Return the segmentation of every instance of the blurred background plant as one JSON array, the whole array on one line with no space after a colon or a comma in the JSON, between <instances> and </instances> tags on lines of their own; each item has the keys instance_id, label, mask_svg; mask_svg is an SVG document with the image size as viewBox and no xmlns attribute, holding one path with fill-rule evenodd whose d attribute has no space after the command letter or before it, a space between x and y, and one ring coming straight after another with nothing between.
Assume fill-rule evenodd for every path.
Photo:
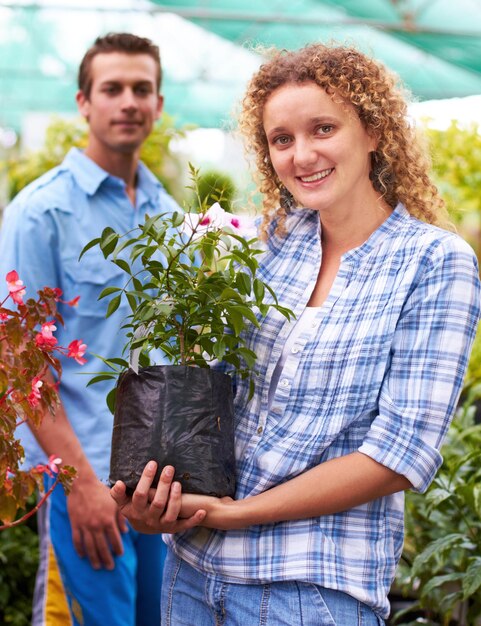
<instances>
[{"instance_id":1,"label":"blurred background plant","mask_svg":"<svg viewBox=\"0 0 481 626\"><path fill-rule=\"evenodd\" d=\"M205 208L210 206L217 202L221 205L224 210L230 213L234 213L233 204L237 193L235 184L232 178L229 174L213 169L209 169L199 173L197 178L195 187L193 187L194 193L192 199L192 210L199 212Z\"/></svg>"},{"instance_id":2,"label":"blurred background plant","mask_svg":"<svg viewBox=\"0 0 481 626\"><path fill-rule=\"evenodd\" d=\"M441 469L425 495L407 491L406 502L406 538L403 556L397 572L397 588L411 600L404 611L400 612L392 623L405 625L424 624L435 626L475 626L481 623L481 424L476 423L477 402L481 396L481 385L478 381L466 395L463 403L458 410L442 450L444 461Z\"/></svg>"},{"instance_id":3,"label":"blurred background plant","mask_svg":"<svg viewBox=\"0 0 481 626\"><path fill-rule=\"evenodd\" d=\"M454 119L446 130L427 129L427 135L431 148L433 163L433 173L435 182L446 202L448 210L453 221L464 238L472 245L479 259L481 259L481 130L477 124L473 123L466 127Z\"/></svg>"},{"instance_id":4,"label":"blurred background plant","mask_svg":"<svg viewBox=\"0 0 481 626\"><path fill-rule=\"evenodd\" d=\"M2 165L7 183L7 196L9 201L24 187L50 169L58 165L71 147L85 148L87 141L87 126L81 118L70 120L55 118L46 130L44 145L38 150L10 156ZM191 126L176 128L172 117L164 113L161 120L157 123L153 131L143 145L141 155L143 161L162 183L168 192L181 204L186 198L186 193L183 182L184 170L184 163L180 156L170 149L172 141L183 138Z\"/></svg>"}]
</instances>

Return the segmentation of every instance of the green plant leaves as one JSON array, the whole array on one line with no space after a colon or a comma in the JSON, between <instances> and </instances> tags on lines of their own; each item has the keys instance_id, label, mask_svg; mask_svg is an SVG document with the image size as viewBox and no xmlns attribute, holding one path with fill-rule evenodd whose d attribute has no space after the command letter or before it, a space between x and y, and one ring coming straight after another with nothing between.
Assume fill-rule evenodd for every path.
<instances>
[{"instance_id":1,"label":"green plant leaves","mask_svg":"<svg viewBox=\"0 0 481 626\"><path fill-rule=\"evenodd\" d=\"M463 599L467 599L477 592L481 586L481 557L477 557L473 558L467 570L463 580Z\"/></svg>"},{"instance_id":2,"label":"green plant leaves","mask_svg":"<svg viewBox=\"0 0 481 626\"><path fill-rule=\"evenodd\" d=\"M254 372L256 356L245 344L244 332L249 323L257 326L272 307L288 318L292 315L289 310L280 306L272 290L257 276L259 249L256 238L248 241L237 233L232 235L215 224L215 219L192 214L176 212L146 217L131 233L119 234L111 228L105 228L100 238L86 246L98 245L104 255L117 265L127 276L124 288L108 286L101 292L100 298L108 298L107 317L118 310L123 299L127 299L131 312L124 325L130 337L128 349L140 348L145 362L153 349L160 349L176 364L191 364L206 368L214 359L226 361L243 376L249 376ZM105 380L102 372L95 381ZM113 405L112 396L108 401Z\"/></svg>"},{"instance_id":3,"label":"green plant leaves","mask_svg":"<svg viewBox=\"0 0 481 626\"><path fill-rule=\"evenodd\" d=\"M406 493L406 536L403 560L400 565L397 580L401 588L409 594L415 593L419 598L419 604L440 622L459 612L465 615L463 624L475 624L481 617L481 436L481 424L474 422L475 408L481 389L476 394L474 385L466 396L466 402L459 409L449 430L446 442L441 451L444 458L444 462L431 486L425 495L410 492ZM412 559L412 566L407 565Z\"/></svg>"}]
</instances>

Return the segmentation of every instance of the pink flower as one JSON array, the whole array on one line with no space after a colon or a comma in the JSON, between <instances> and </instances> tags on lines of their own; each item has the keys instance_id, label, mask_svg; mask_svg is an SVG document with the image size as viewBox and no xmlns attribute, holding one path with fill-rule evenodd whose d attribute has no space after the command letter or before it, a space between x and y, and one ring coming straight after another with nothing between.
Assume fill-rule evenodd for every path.
<instances>
[{"instance_id":1,"label":"pink flower","mask_svg":"<svg viewBox=\"0 0 481 626\"><path fill-rule=\"evenodd\" d=\"M206 226L210 224L211 223L211 219L207 214L200 220L199 224L202 226Z\"/></svg>"},{"instance_id":2,"label":"pink flower","mask_svg":"<svg viewBox=\"0 0 481 626\"><path fill-rule=\"evenodd\" d=\"M42 325L40 333L36 334L35 341L36 346L42 349L46 350L50 350L57 345L57 339L53 335L53 333L57 328L52 320L51 322L46 322Z\"/></svg>"},{"instance_id":3,"label":"pink flower","mask_svg":"<svg viewBox=\"0 0 481 626\"><path fill-rule=\"evenodd\" d=\"M233 218L230 220L230 224L235 228L239 228L240 226L240 222L238 218Z\"/></svg>"},{"instance_id":4,"label":"pink flower","mask_svg":"<svg viewBox=\"0 0 481 626\"><path fill-rule=\"evenodd\" d=\"M19 279L18 273L14 269L6 275L6 280L9 293L12 298L16 304L23 304L23 299L21 298L25 295L26 291L22 280Z\"/></svg>"},{"instance_id":5,"label":"pink flower","mask_svg":"<svg viewBox=\"0 0 481 626\"><path fill-rule=\"evenodd\" d=\"M42 323L42 327L41 334L45 339L52 339L53 337L53 333L57 328L54 323L53 321L49 322Z\"/></svg>"},{"instance_id":6,"label":"pink flower","mask_svg":"<svg viewBox=\"0 0 481 626\"><path fill-rule=\"evenodd\" d=\"M9 317L7 313L1 312L0 313L0 320L3 321L7 320Z\"/></svg>"},{"instance_id":7,"label":"pink flower","mask_svg":"<svg viewBox=\"0 0 481 626\"><path fill-rule=\"evenodd\" d=\"M82 343L82 340L74 340L69 344L68 348L68 352L67 356L75 359L78 363L82 365L82 364L86 363L86 359L82 358L85 353L87 347L86 344Z\"/></svg>"},{"instance_id":8,"label":"pink flower","mask_svg":"<svg viewBox=\"0 0 481 626\"><path fill-rule=\"evenodd\" d=\"M43 381L38 377L34 377L31 384L31 393L28 395L27 400L29 402L30 406L34 407L38 406L41 396L40 389L43 385Z\"/></svg>"},{"instance_id":9,"label":"pink flower","mask_svg":"<svg viewBox=\"0 0 481 626\"><path fill-rule=\"evenodd\" d=\"M60 471L58 466L62 463L62 459L52 454L49 458L47 464L38 464L34 469L35 472L40 473L47 473L51 478Z\"/></svg>"},{"instance_id":10,"label":"pink flower","mask_svg":"<svg viewBox=\"0 0 481 626\"><path fill-rule=\"evenodd\" d=\"M59 469L58 466L62 463L62 459L53 454L49 457L48 461L47 466L53 473L58 473Z\"/></svg>"}]
</instances>

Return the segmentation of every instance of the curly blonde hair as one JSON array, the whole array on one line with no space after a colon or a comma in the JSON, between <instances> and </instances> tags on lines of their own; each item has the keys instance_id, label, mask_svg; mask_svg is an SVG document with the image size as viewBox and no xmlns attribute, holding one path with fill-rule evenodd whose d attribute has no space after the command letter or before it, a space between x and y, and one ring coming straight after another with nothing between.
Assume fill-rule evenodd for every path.
<instances>
[{"instance_id":1,"label":"curly blonde hair","mask_svg":"<svg viewBox=\"0 0 481 626\"><path fill-rule=\"evenodd\" d=\"M263 223L261 228L264 238L271 222L277 218L277 232L285 232L286 209L281 201L282 185L272 165L263 124L263 113L266 102L272 93L284 84L314 82L331 95L353 106L366 131L378 140L377 149L372 155L370 176L373 186L393 209L401 201L413 216L442 227L449 227L443 201L429 176L430 164L429 153L407 114L407 99L397 81L397 77L380 63L351 47L324 45L316 42L296 51L270 49L263 51L267 59L251 80L242 102L242 108L239 118L239 129L244 138L247 151L254 155L257 168L256 179L263 197Z\"/></svg>"}]
</instances>

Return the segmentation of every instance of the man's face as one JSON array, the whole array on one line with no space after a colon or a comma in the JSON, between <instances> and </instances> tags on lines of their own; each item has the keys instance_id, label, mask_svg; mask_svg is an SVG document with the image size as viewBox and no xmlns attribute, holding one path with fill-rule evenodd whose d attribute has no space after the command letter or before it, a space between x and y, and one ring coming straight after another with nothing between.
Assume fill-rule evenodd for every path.
<instances>
[{"instance_id":1,"label":"man's face","mask_svg":"<svg viewBox=\"0 0 481 626\"><path fill-rule=\"evenodd\" d=\"M159 118L162 110L162 97L158 95L157 84L157 67L153 58L146 54L128 54L117 52L99 54L93 58L91 68L91 91L88 98L80 90L77 95L77 103L80 112L88 122L90 127L90 134L88 151L91 157L101 162L117 153L135 154L152 130L154 122Z\"/></svg>"}]
</instances>

